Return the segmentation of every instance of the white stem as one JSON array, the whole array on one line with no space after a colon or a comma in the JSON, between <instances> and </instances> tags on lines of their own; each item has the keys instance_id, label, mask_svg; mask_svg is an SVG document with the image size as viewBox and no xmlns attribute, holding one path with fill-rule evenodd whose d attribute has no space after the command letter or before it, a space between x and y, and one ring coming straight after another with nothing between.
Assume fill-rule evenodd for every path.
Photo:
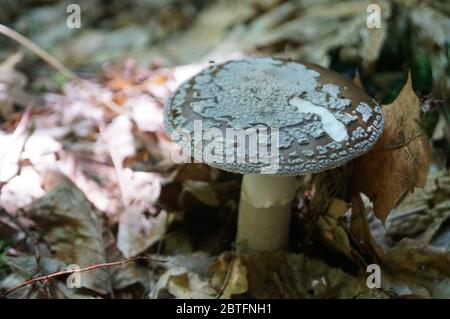
<instances>
[{"instance_id":1,"label":"white stem","mask_svg":"<svg viewBox=\"0 0 450 319\"><path fill-rule=\"evenodd\" d=\"M247 174L243 176L239 209L237 237L237 247L238 251L273 251L287 249L289 241L289 229L291 213L291 205L296 193L298 186L298 182L294 176L279 176Z\"/></svg>"}]
</instances>

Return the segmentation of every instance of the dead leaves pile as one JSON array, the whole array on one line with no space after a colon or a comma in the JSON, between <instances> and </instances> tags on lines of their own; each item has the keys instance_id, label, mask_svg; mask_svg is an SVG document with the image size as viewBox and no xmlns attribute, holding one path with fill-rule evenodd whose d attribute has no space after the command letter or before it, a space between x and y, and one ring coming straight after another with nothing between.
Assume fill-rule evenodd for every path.
<instances>
[{"instance_id":1,"label":"dead leaves pile","mask_svg":"<svg viewBox=\"0 0 450 319\"><path fill-rule=\"evenodd\" d=\"M449 264L450 253L447 247L437 247L432 240L448 218L448 190L445 183L449 176L446 172L431 176L427 180L430 152L428 140L420 127L420 103L412 88L411 76L396 100L391 104L382 106L385 120L385 131L372 151L354 161L353 173L350 184L352 203L352 209L349 230L356 240L357 251L370 255L371 259L382 266L383 272L382 288L402 297L437 298L449 298L448 284L450 279ZM367 195L373 206L368 201L363 202L360 193ZM379 224L388 221L388 232ZM390 247L386 241L401 240ZM398 216L388 216L394 208ZM368 219L369 212L379 218ZM420 215L411 222L411 214ZM404 198L401 205L395 207ZM402 229L407 231L399 235ZM426 187L424 190L416 189Z\"/></svg>"},{"instance_id":2,"label":"dead leaves pile","mask_svg":"<svg viewBox=\"0 0 450 319\"><path fill-rule=\"evenodd\" d=\"M398 98L391 105L383 106L386 128L376 147L369 153L353 162L353 168L349 177L344 168L315 181L314 192L322 197L312 197L311 203L321 214L315 222L321 243L354 265L358 271L354 272L303 254L272 253L237 255L227 252L215 257L218 253L228 250L233 239L240 183L240 177L204 165L188 164L169 170L153 198L158 195L158 207L149 207L150 220L142 213L143 203L135 202L129 188L121 188L121 199L124 210L118 222L117 242L112 236L99 212L70 180L57 174L45 182L47 194L22 211L46 242L40 249L42 256L25 255L6 258L5 263L13 272L0 283L1 289L8 289L38 273L64 269L71 263L82 267L113 260L118 260L146 252L154 252L151 256L167 262L132 263L115 269L103 268L82 274L82 289L66 291L63 278L48 285L47 293L38 287L26 287L11 296L87 298L118 294L125 297L230 298L241 296L256 298L383 298L403 296L426 297L447 297L450 293L444 284L448 282L448 253L430 245L433 236L426 242L403 241L391 247L379 242L367 215L368 206L361 200L360 193L366 194L373 201L374 213L380 220L396 225L387 216L403 197L418 187L425 186L428 162L428 141L421 132L419 123L420 103L412 90L410 78ZM112 121L102 135L115 144L108 146L116 151L113 160L120 168L118 178L124 178L124 185L139 185L138 172L131 174L122 165L132 149L133 131L130 120L122 115ZM378 262L383 268L382 289L367 289L365 267L372 262ZM442 212L448 203L435 199L433 209ZM350 205L345 199L351 198L352 213L348 225L343 220ZM332 196L346 189L351 192L345 196ZM443 216L433 235L446 223ZM25 270L19 270L21 262L30 266ZM436 188L427 192L436 194Z\"/></svg>"}]
</instances>

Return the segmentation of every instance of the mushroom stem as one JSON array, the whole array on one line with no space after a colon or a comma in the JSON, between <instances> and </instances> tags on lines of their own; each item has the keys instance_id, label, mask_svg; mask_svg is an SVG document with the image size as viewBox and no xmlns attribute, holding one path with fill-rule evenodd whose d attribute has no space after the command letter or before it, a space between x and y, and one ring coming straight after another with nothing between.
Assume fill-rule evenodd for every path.
<instances>
[{"instance_id":1,"label":"mushroom stem","mask_svg":"<svg viewBox=\"0 0 450 319\"><path fill-rule=\"evenodd\" d=\"M238 219L237 240L237 251L273 251L287 249L289 242L289 229L291 214L291 206L298 187L298 183L295 176L279 176L244 174L242 182Z\"/></svg>"}]
</instances>

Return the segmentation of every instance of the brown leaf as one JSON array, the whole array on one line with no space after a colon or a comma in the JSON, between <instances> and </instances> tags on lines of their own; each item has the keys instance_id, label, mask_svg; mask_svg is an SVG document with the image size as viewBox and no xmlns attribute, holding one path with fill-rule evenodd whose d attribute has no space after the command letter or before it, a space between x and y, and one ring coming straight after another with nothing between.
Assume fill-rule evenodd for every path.
<instances>
[{"instance_id":1,"label":"brown leaf","mask_svg":"<svg viewBox=\"0 0 450 319\"><path fill-rule=\"evenodd\" d=\"M15 299L49 299L75 299L94 298L87 294L82 294L83 292L78 289L69 288L66 284L67 277L60 277L46 282L45 287L38 285L27 285L8 295L8 298ZM5 256L2 261L11 269L11 273L0 281L0 290L8 290L13 288L36 275L36 256L24 255L19 257ZM58 260L46 257L42 257L39 261L40 269L42 273L48 274L66 270L67 264Z\"/></svg>"},{"instance_id":2,"label":"brown leaf","mask_svg":"<svg viewBox=\"0 0 450 319\"><path fill-rule=\"evenodd\" d=\"M376 241L371 232L367 218L367 212L360 194L354 194L351 199L352 205L352 211L350 223L350 228L353 235L356 240L359 247L360 252L366 255L368 254L377 260L382 260L385 254L382 248Z\"/></svg>"},{"instance_id":3,"label":"brown leaf","mask_svg":"<svg viewBox=\"0 0 450 319\"><path fill-rule=\"evenodd\" d=\"M216 169L203 164L193 164L191 163L178 166L176 170L169 176L166 182L162 185L158 203L163 207L169 210L181 209L179 201L173 199L178 199L183 189L182 184L190 180L208 182L214 181L218 177L219 171Z\"/></svg>"},{"instance_id":4,"label":"brown leaf","mask_svg":"<svg viewBox=\"0 0 450 319\"><path fill-rule=\"evenodd\" d=\"M366 209L360 195L356 193L352 198L351 231L357 241L360 251L367 255L371 255L371 259L382 267L382 289L403 298L405 297L436 298L448 298L450 294L450 289L448 289L449 275L450 273L448 268L450 257L448 250L441 248L434 247L418 241L405 238L393 247L391 248L381 245L373 236L373 229L369 226Z\"/></svg>"},{"instance_id":5,"label":"brown leaf","mask_svg":"<svg viewBox=\"0 0 450 319\"><path fill-rule=\"evenodd\" d=\"M183 189L181 195L182 197L186 192L192 195L198 200L202 203L208 206L215 207L219 206L220 204L219 200L215 192L210 183L202 181L187 180L183 184Z\"/></svg>"},{"instance_id":6,"label":"brown leaf","mask_svg":"<svg viewBox=\"0 0 450 319\"><path fill-rule=\"evenodd\" d=\"M253 298L284 298L282 299L295 298L309 299L318 298L341 298L345 299L352 298L386 298L386 294L382 291L377 289L369 289L366 284L366 278L363 274L353 276L345 272L341 269L332 267L320 260L312 258L303 254L288 254L284 252L266 252L262 253L252 253L239 256L247 270L248 289L244 297Z\"/></svg>"},{"instance_id":7,"label":"brown leaf","mask_svg":"<svg viewBox=\"0 0 450 319\"><path fill-rule=\"evenodd\" d=\"M382 107L385 124L384 132L375 146L370 152L354 161L355 169L351 182L354 192L361 192L367 195L373 203L376 216L384 222L391 210L408 191L413 192L415 187L424 187L426 181L429 159L429 146L427 138L422 131L419 123L420 119L420 101L413 91L411 78L409 74L408 81L394 102Z\"/></svg>"},{"instance_id":8,"label":"brown leaf","mask_svg":"<svg viewBox=\"0 0 450 319\"><path fill-rule=\"evenodd\" d=\"M96 211L81 191L64 175L55 172L55 186L44 196L36 201L26 208L26 212L35 223L38 229L50 246L52 251L52 257L68 264L77 264L80 268L107 262L105 245L102 237L103 231L102 222ZM103 268L83 273L81 277L81 286L102 294L110 292L112 280L109 269Z\"/></svg>"},{"instance_id":9,"label":"brown leaf","mask_svg":"<svg viewBox=\"0 0 450 319\"><path fill-rule=\"evenodd\" d=\"M450 290L449 286L450 280L450 270L448 266L450 263L450 252L444 249L422 244L410 239L404 239L393 248L386 252L382 262L387 266L383 270L386 275L389 274L402 282L416 295L427 298L450 298Z\"/></svg>"},{"instance_id":10,"label":"brown leaf","mask_svg":"<svg viewBox=\"0 0 450 319\"><path fill-rule=\"evenodd\" d=\"M123 213L119 221L117 240L117 246L126 258L135 256L143 252L161 239L165 233L169 222L167 211L161 210L158 215L146 217L142 211L133 206L129 206Z\"/></svg>"},{"instance_id":11,"label":"brown leaf","mask_svg":"<svg viewBox=\"0 0 450 319\"><path fill-rule=\"evenodd\" d=\"M214 258L203 252L197 252L192 254L169 256L164 256L153 255L152 258L161 259L165 261L158 266L165 269L152 288L149 295L150 298L166 298L171 297L189 299L196 299L200 298L207 299L214 298L217 293L212 287L209 279L210 275L207 270L213 259ZM155 274L151 272L151 277Z\"/></svg>"},{"instance_id":12,"label":"brown leaf","mask_svg":"<svg viewBox=\"0 0 450 319\"><path fill-rule=\"evenodd\" d=\"M212 287L218 291L221 298L228 299L234 295L238 295L246 292L248 288L247 270L240 257L234 257L229 252L225 252L208 268L209 272L213 273L211 280Z\"/></svg>"}]
</instances>

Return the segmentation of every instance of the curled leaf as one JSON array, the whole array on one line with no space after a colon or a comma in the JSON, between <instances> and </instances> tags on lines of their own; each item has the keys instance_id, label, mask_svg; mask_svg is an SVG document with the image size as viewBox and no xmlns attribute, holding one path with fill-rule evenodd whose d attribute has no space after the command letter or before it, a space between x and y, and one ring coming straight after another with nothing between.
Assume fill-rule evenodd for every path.
<instances>
[{"instance_id":1,"label":"curled leaf","mask_svg":"<svg viewBox=\"0 0 450 319\"><path fill-rule=\"evenodd\" d=\"M410 74L407 82L394 102L382 107L385 124L384 132L375 146L370 152L354 161L355 168L351 183L355 193L363 192L373 201L375 215L384 222L386 218L392 209L408 191L413 192L415 187L424 187L426 182L429 159L429 147L428 140L420 126L420 101L413 91L411 78Z\"/></svg>"}]
</instances>

